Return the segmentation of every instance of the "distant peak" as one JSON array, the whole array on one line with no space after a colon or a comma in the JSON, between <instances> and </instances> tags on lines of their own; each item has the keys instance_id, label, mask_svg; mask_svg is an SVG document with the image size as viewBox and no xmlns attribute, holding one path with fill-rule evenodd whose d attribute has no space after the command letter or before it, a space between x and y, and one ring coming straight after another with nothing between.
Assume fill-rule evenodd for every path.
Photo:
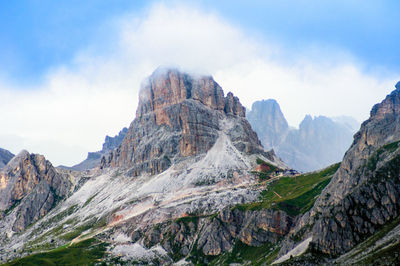
<instances>
[{"instance_id":1,"label":"distant peak","mask_svg":"<svg viewBox=\"0 0 400 266\"><path fill-rule=\"evenodd\" d=\"M400 81L398 82L397 83L395 86L397 90L400 90Z\"/></svg>"},{"instance_id":2,"label":"distant peak","mask_svg":"<svg viewBox=\"0 0 400 266\"><path fill-rule=\"evenodd\" d=\"M26 157L24 156L31 154L26 150L24 149L20 151L17 155L17 157Z\"/></svg>"}]
</instances>

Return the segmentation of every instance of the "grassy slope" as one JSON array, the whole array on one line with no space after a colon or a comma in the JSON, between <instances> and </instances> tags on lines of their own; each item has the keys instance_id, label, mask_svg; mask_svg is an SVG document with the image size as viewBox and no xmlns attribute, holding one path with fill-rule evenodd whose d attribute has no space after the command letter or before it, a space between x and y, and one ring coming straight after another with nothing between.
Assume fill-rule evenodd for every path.
<instances>
[{"instance_id":1,"label":"grassy slope","mask_svg":"<svg viewBox=\"0 0 400 266\"><path fill-rule=\"evenodd\" d=\"M89 239L70 246L65 245L51 251L32 255L19 259L13 261L5 264L6 265L91 265L95 262L99 262L98 260L104 256L106 249L107 244L98 241L94 239Z\"/></svg>"},{"instance_id":2,"label":"grassy slope","mask_svg":"<svg viewBox=\"0 0 400 266\"><path fill-rule=\"evenodd\" d=\"M341 165L337 163L326 168L318 172L314 172L301 175L294 177L284 177L272 183L268 188L268 189L262 192L261 200L258 202L247 204L239 205L236 207L245 210L252 210L272 208L276 208L284 210L290 215L297 215L305 212L313 206L316 198L329 182L331 177Z\"/></svg>"},{"instance_id":3,"label":"grassy slope","mask_svg":"<svg viewBox=\"0 0 400 266\"><path fill-rule=\"evenodd\" d=\"M265 208L278 208L288 212L289 215L296 215L300 213L304 213L312 207L317 197L329 182L332 176L339 167L339 163L328 167L318 172L314 172L293 177L284 177L271 184L268 190L264 191L260 202L239 205L235 207L244 210L255 210ZM259 247L254 247L248 246L239 241L237 241L232 250L215 258L208 256L208 264L213 265L228 265L231 263L238 263L252 265L268 265L274 261L279 251L279 242L275 245L267 243ZM200 265L204 265L195 259L194 261ZM282 198L276 195L273 191L277 192Z\"/></svg>"}]
</instances>

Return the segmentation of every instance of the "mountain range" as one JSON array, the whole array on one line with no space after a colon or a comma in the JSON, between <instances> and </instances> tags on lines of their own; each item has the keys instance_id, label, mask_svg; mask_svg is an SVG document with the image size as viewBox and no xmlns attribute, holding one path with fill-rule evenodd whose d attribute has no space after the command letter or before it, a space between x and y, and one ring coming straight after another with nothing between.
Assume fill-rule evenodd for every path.
<instances>
[{"instance_id":1,"label":"mountain range","mask_svg":"<svg viewBox=\"0 0 400 266\"><path fill-rule=\"evenodd\" d=\"M246 116L252 127L257 133L264 147L268 149L274 149L278 156L291 167L302 172L313 171L320 169L337 162L341 161L346 151L350 146L354 134L359 126L356 120L350 117L341 117L329 118L324 116L312 117L308 114L300 124L298 129L290 128L282 112L278 103L272 99L254 102L251 109Z\"/></svg>"},{"instance_id":2,"label":"mountain range","mask_svg":"<svg viewBox=\"0 0 400 266\"><path fill-rule=\"evenodd\" d=\"M191 75L177 70L159 68L142 84L136 115L118 146L102 155L99 164L91 170L79 171L55 167L42 156L23 151L13 158L0 172L0 261L9 265L40 265L52 263L58 265L117 264L158 265L267 265L271 264L294 265L351 264L358 265L399 264L400 226L400 85L380 103L372 108L370 118L363 123L341 162L310 173L293 175L286 164L271 150L264 149L256 133L246 118L246 110L232 93L225 94L216 81L210 76ZM276 103L266 111L271 112L269 128L276 132L288 125L275 118L281 113ZM271 137L264 142L274 145L278 139ZM314 120L326 118L306 118L305 127Z\"/></svg>"}]
</instances>

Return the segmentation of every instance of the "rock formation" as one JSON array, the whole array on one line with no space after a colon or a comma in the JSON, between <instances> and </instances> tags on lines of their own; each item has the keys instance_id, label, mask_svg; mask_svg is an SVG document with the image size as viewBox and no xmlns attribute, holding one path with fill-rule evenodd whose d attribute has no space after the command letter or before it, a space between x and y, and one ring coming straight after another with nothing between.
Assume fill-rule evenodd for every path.
<instances>
[{"instance_id":1,"label":"rock formation","mask_svg":"<svg viewBox=\"0 0 400 266\"><path fill-rule=\"evenodd\" d=\"M0 148L0 169L4 167L14 156L14 154L13 154L7 150Z\"/></svg>"},{"instance_id":2,"label":"rock formation","mask_svg":"<svg viewBox=\"0 0 400 266\"><path fill-rule=\"evenodd\" d=\"M257 101L253 103L251 110L247 115L247 119L259 136L262 143L266 149L276 149L281 143L285 138L289 130L289 126L281 110L279 105L276 101L272 99Z\"/></svg>"},{"instance_id":3,"label":"rock formation","mask_svg":"<svg viewBox=\"0 0 400 266\"><path fill-rule=\"evenodd\" d=\"M17 155L0 172L0 210L5 218L8 225L11 225L13 231L19 232L23 230L30 224L47 214L55 205L59 199L65 197L69 192L71 183L65 175L58 173L56 169L42 155L34 154L30 154L26 151L22 151Z\"/></svg>"},{"instance_id":4,"label":"rock formation","mask_svg":"<svg viewBox=\"0 0 400 266\"><path fill-rule=\"evenodd\" d=\"M154 174L161 173L175 163L185 158L205 154L215 143L219 135L218 131L223 129L226 117L232 118L234 125L227 134L233 144L239 151L249 154L260 153L273 160L273 155L265 153L257 136L245 118L245 109L240 103L237 97L230 93L225 97L222 88L209 76L194 76L171 69L167 70L157 69L148 79L141 88L136 118L131 124L121 146L109 155L102 159L102 167L118 167L131 168L132 175L139 175L143 172Z\"/></svg>"},{"instance_id":5,"label":"rock formation","mask_svg":"<svg viewBox=\"0 0 400 266\"><path fill-rule=\"evenodd\" d=\"M344 158L339 169L333 177L330 183L324 190L309 213L305 214L300 220L293 234L304 238L312 237L311 245L312 250L335 256L348 252L359 243L382 228L382 226L391 222L400 215L400 150L399 146L400 136L400 85L398 84L395 90L380 103L374 106L371 111L370 118L363 123L360 130L354 137L353 143ZM288 240L281 252L282 254L295 245Z\"/></svg>"},{"instance_id":6,"label":"rock formation","mask_svg":"<svg viewBox=\"0 0 400 266\"><path fill-rule=\"evenodd\" d=\"M352 137L355 132L354 128L355 124L354 119L346 117L340 117L333 119L327 117L321 116L313 118L308 114L299 125L299 129L290 129L286 120L280 109L279 104L274 100L270 100L256 101L252 106L252 110L248 113L247 117L250 123L259 136L261 141L265 147L269 149L273 148L278 156L290 166L295 169L303 172L317 170L325 167L331 164L341 161L345 152L349 147L351 143Z\"/></svg>"}]
</instances>

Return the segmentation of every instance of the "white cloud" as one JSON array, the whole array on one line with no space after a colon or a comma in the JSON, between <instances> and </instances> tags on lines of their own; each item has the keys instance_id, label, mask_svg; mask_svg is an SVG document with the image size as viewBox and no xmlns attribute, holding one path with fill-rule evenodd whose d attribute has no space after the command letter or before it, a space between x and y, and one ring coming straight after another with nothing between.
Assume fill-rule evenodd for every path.
<instances>
[{"instance_id":1,"label":"white cloud","mask_svg":"<svg viewBox=\"0 0 400 266\"><path fill-rule=\"evenodd\" d=\"M100 149L106 134L113 135L133 120L137 103L137 94L141 81L159 65L172 65L191 72L212 74L226 92L233 91L246 106L250 107L252 102L260 99L273 98L277 99L290 124L296 126L306 114L335 116L345 114L361 120L366 118L372 105L383 98L394 86L394 77L384 78L364 73L359 65L353 60L344 56L338 60L334 54L326 54L326 60L306 56L313 51L304 51L304 55L289 59L276 60L286 51L279 51L276 44L267 43L226 22L218 14L212 14L187 6L176 6L154 5L145 13L140 15L134 14L113 21L113 32L104 32L102 43L94 43L88 48L78 52L72 62L56 67L48 73L43 84L33 89L25 90L4 84L0 85L0 96L2 100L0 122L2 129L0 133L0 146L16 152L23 148L43 154L56 165L61 164L71 165L84 159L86 152Z\"/></svg>"}]
</instances>

